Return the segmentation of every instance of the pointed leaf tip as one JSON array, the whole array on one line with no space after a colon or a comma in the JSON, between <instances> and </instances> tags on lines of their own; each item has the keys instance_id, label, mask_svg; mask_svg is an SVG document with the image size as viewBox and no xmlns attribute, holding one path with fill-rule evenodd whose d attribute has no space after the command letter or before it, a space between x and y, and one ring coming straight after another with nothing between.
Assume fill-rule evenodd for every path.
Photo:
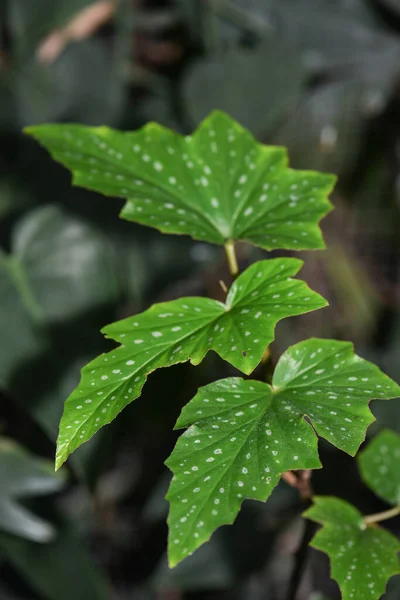
<instances>
[{"instance_id":1,"label":"pointed leaf tip","mask_svg":"<svg viewBox=\"0 0 400 600\"><path fill-rule=\"evenodd\" d=\"M169 527L169 556L177 564L207 540L219 526L233 522L244 498L266 501L283 472L294 469L311 469L320 467L315 432L346 452L354 453L365 436L366 429L373 418L368 408L369 399L376 396L385 399L397 393L397 386L377 368L354 354L352 344L333 340L311 339L289 348L281 357L275 370L272 387L261 382L232 378L219 381L199 389L197 395L184 407L176 425L177 428L188 428L179 439L167 463L174 475L167 497L170 503Z\"/></svg>"},{"instance_id":2,"label":"pointed leaf tip","mask_svg":"<svg viewBox=\"0 0 400 600\"><path fill-rule=\"evenodd\" d=\"M330 558L332 578L336 580L339 585L342 595L342 600L377 600L384 594L387 582L389 578L400 572L398 554L400 550L400 543L398 539L387 531L378 527L366 527L361 513L352 505L340 499L332 497L315 497L313 506L305 512L304 516L322 525L312 541L311 546L326 553Z\"/></svg>"},{"instance_id":3,"label":"pointed leaf tip","mask_svg":"<svg viewBox=\"0 0 400 600\"><path fill-rule=\"evenodd\" d=\"M226 240L245 240L268 250L279 248L298 250L325 248L318 222L333 208L328 199L336 180L335 176L311 171L298 171L288 168L286 150L281 147L266 146L258 143L249 132L223 112L214 110L191 135L184 137L151 122L136 132L121 132L104 127L87 127L80 125L42 125L28 128L24 131L34 137L60 162L72 171L74 184L111 196L129 198L121 213L123 218L156 228L165 233L186 234L196 239L222 245Z\"/></svg>"},{"instance_id":4,"label":"pointed leaf tip","mask_svg":"<svg viewBox=\"0 0 400 600\"><path fill-rule=\"evenodd\" d=\"M250 373L260 361L267 345L273 340L276 323L283 318L305 313L326 306L326 301L303 282L292 278L303 263L297 259L287 258L256 262L236 279L229 292L226 304L207 298L185 298L155 305L143 313L108 326L102 331L106 336L120 343L119 348L100 356L83 368L81 382L67 400L60 426L57 455L60 465L73 450L86 441L102 426L111 422L124 407L139 396L148 375L158 367L165 367L189 360L194 364L199 364L208 351L212 350L244 373Z\"/></svg>"}]
</instances>

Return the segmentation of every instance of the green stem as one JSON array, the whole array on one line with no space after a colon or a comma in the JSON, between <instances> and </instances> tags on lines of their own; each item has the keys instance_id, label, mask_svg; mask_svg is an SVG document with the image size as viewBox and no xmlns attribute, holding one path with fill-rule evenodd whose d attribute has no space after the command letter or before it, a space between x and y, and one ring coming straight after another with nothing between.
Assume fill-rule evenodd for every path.
<instances>
[{"instance_id":1,"label":"green stem","mask_svg":"<svg viewBox=\"0 0 400 600\"><path fill-rule=\"evenodd\" d=\"M231 275L234 280L239 273L239 269L236 254L235 248L235 244L233 240L228 240L224 245L226 253L229 269Z\"/></svg>"},{"instance_id":2,"label":"green stem","mask_svg":"<svg viewBox=\"0 0 400 600\"><path fill-rule=\"evenodd\" d=\"M400 505L393 508L376 514L368 515L364 517L364 521L367 526L386 520L387 520L400 514Z\"/></svg>"},{"instance_id":3,"label":"green stem","mask_svg":"<svg viewBox=\"0 0 400 600\"><path fill-rule=\"evenodd\" d=\"M22 300L26 308L32 316L37 322L41 322L43 318L43 312L32 291L23 265L18 258L14 256L10 256L7 261L6 265L13 280L20 294Z\"/></svg>"}]
</instances>

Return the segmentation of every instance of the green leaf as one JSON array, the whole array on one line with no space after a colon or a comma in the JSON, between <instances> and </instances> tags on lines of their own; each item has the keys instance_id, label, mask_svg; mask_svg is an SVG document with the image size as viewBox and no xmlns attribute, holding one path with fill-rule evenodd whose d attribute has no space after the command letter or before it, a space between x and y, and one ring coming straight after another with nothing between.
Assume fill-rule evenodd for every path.
<instances>
[{"instance_id":1,"label":"green leaf","mask_svg":"<svg viewBox=\"0 0 400 600\"><path fill-rule=\"evenodd\" d=\"M365 437L365 431L374 418L368 407L369 401L374 398L379 399L396 398L400 393L400 387L376 366L354 354L353 345L348 342L318 339L310 339L289 348L282 356L275 370L273 378L273 388L289 410L304 411L312 420L316 432L337 447L354 456Z\"/></svg>"},{"instance_id":2,"label":"green leaf","mask_svg":"<svg viewBox=\"0 0 400 600\"><path fill-rule=\"evenodd\" d=\"M9 6L9 21L8 25L12 32L13 37L16 41L18 53L33 53L44 37L54 31L63 27L78 13L89 5L94 3L95 0L37 0L34 11L29 0L16 0Z\"/></svg>"},{"instance_id":3,"label":"green leaf","mask_svg":"<svg viewBox=\"0 0 400 600\"><path fill-rule=\"evenodd\" d=\"M23 581L28 583L36 592L35 598L43 600L85 600L89 599L104 600L110 600L110 584L89 552L87 540L79 533L78 528L81 523L76 523L78 518L74 517L74 521L64 522L58 525L55 538L48 543L40 545L31 541L13 536L0 533L0 556L5 558L8 564L12 565Z\"/></svg>"},{"instance_id":4,"label":"green leaf","mask_svg":"<svg viewBox=\"0 0 400 600\"><path fill-rule=\"evenodd\" d=\"M62 120L68 115L69 119L90 124L102 122L112 123L118 120L122 104L123 80L114 68L112 56L100 39L90 38L68 45L57 59L50 64L41 64L36 58L34 53L24 41L23 55L17 56L12 69L3 70L0 74L0 90L4 99L4 107L0 115L0 127L15 134L22 128L32 123L43 123Z\"/></svg>"},{"instance_id":5,"label":"green leaf","mask_svg":"<svg viewBox=\"0 0 400 600\"><path fill-rule=\"evenodd\" d=\"M400 436L392 431L388 430L384 430L377 435L360 454L358 458L362 479L374 492L378 496L391 504L400 505Z\"/></svg>"},{"instance_id":6,"label":"green leaf","mask_svg":"<svg viewBox=\"0 0 400 600\"><path fill-rule=\"evenodd\" d=\"M52 525L38 517L17 503L18 499L49 494L60 490L64 484L64 477L55 474L51 464L47 461L42 460L30 455L14 442L6 438L0 438L0 530L40 543L45 543L53 538L55 532Z\"/></svg>"},{"instance_id":7,"label":"green leaf","mask_svg":"<svg viewBox=\"0 0 400 600\"><path fill-rule=\"evenodd\" d=\"M374 418L368 408L368 400L374 397L385 398L398 395L399 387L371 364L355 355L351 343L317 339L311 339L289 348L280 358L273 377L272 386L259 382L234 378L218 381L202 388L183 410L176 426L189 428L180 438L167 463L174 475L167 497L171 505L169 519L169 563L174 566L208 539L214 530L221 525L233 522L244 498L266 501L283 472L293 469L310 469L320 467L315 432L346 452L354 454L365 435L366 428ZM312 426L305 419L306 415Z\"/></svg>"},{"instance_id":8,"label":"green leaf","mask_svg":"<svg viewBox=\"0 0 400 600\"><path fill-rule=\"evenodd\" d=\"M0 250L0 328L2 339L0 346L0 385L7 387L13 379L19 367L33 360L45 350L47 343L45 332L34 321L32 317L10 271L8 258Z\"/></svg>"},{"instance_id":9,"label":"green leaf","mask_svg":"<svg viewBox=\"0 0 400 600\"><path fill-rule=\"evenodd\" d=\"M154 305L145 312L110 325L103 329L103 334L122 344L119 348L97 358L82 369L82 378L78 387L67 400L60 427L56 463L58 468L71 452L88 439L102 426L112 421L124 407L139 396L148 374L157 369L189 360L195 365L199 364L209 350L213 350L230 363L245 373L250 373L260 361L267 345L274 339L274 329L277 321L288 316L302 314L322 307L327 304L323 298L310 290L304 282L290 279L300 268L303 262L296 259L274 259L253 264L232 284L225 304L212 299L192 297Z\"/></svg>"},{"instance_id":10,"label":"green leaf","mask_svg":"<svg viewBox=\"0 0 400 600\"><path fill-rule=\"evenodd\" d=\"M67 215L57 207L47 206L30 212L19 222L13 232L12 241L12 255L0 257L15 289L12 293L20 295L20 303L24 305L32 320L38 323L52 323L73 318L85 312L114 301L117 296L117 283L112 268L112 254L106 242L100 234L84 223Z\"/></svg>"},{"instance_id":11,"label":"green leaf","mask_svg":"<svg viewBox=\"0 0 400 600\"><path fill-rule=\"evenodd\" d=\"M209 112L216 108L225 111L254 133L264 136L280 123L295 106L299 99L306 81L307 75L298 52L281 41L266 39L255 48L231 48L226 52L208 56L194 63L188 71L183 83L183 93L188 113L195 124L204 119Z\"/></svg>"},{"instance_id":12,"label":"green leaf","mask_svg":"<svg viewBox=\"0 0 400 600\"><path fill-rule=\"evenodd\" d=\"M117 296L117 283L112 267L112 255L106 241L97 231L81 221L68 215L55 206L46 206L30 212L19 222L13 232L13 259L18 283L28 302L34 307L32 313L39 312L40 318L47 322L57 322L75 317L85 312L114 301Z\"/></svg>"},{"instance_id":13,"label":"green leaf","mask_svg":"<svg viewBox=\"0 0 400 600\"><path fill-rule=\"evenodd\" d=\"M165 233L187 234L196 239L223 245L229 239L244 240L267 249L283 248L300 250L325 247L318 223L332 208L327 196L331 191L335 180L335 176L308 171L295 171L287 167L287 156L284 148L267 146L257 143L251 134L225 114L217 111L212 113L191 136L183 137L152 122L137 132L124 133L104 127L93 128L77 125L48 125L29 127L26 131L48 149L54 158L73 171L73 184L113 196L129 198L121 213L123 218L156 228Z\"/></svg>"},{"instance_id":14,"label":"green leaf","mask_svg":"<svg viewBox=\"0 0 400 600\"><path fill-rule=\"evenodd\" d=\"M367 527L360 512L352 505L342 500L332 497L314 497L315 504L305 512L304 516L323 525L322 529L318 532L311 543L313 547L326 553L331 559L331 575L339 584L342 594L342 600L378 600L385 591L387 581L392 576L400 572L397 554L400 550L400 541L390 533L378 527Z\"/></svg>"}]
</instances>

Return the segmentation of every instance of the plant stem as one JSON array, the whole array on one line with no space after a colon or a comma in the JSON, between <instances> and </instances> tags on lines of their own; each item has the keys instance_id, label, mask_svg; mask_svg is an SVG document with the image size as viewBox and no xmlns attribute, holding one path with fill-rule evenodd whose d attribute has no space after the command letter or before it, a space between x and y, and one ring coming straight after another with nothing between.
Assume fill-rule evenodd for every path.
<instances>
[{"instance_id":1,"label":"plant stem","mask_svg":"<svg viewBox=\"0 0 400 600\"><path fill-rule=\"evenodd\" d=\"M224 245L226 253L229 269L231 275L234 280L239 273L239 269L236 254L235 248L235 244L233 240L228 240Z\"/></svg>"},{"instance_id":2,"label":"plant stem","mask_svg":"<svg viewBox=\"0 0 400 600\"><path fill-rule=\"evenodd\" d=\"M400 506L395 506L395 507L379 513L368 515L364 517L364 521L367 526L376 523L389 519L396 516L400 514Z\"/></svg>"},{"instance_id":3,"label":"plant stem","mask_svg":"<svg viewBox=\"0 0 400 600\"><path fill-rule=\"evenodd\" d=\"M310 543L314 535L316 528L316 524L307 519L304 524L304 527L300 542L294 556L294 567L289 582L286 600L296 600L301 582L306 568L309 546ZM306 507L311 506L309 499L306 503Z\"/></svg>"}]
</instances>

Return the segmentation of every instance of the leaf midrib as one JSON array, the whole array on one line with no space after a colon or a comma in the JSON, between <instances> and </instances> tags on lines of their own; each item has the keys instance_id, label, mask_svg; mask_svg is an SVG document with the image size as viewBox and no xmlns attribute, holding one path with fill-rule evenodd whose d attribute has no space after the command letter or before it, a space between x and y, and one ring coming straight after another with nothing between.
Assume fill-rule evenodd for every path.
<instances>
[{"instance_id":1,"label":"leaf midrib","mask_svg":"<svg viewBox=\"0 0 400 600\"><path fill-rule=\"evenodd\" d=\"M201 212L195 205L189 202L185 203L185 200L169 189L165 188L157 182L153 180L149 180L145 175L141 174L137 175L130 170L124 162L114 162L111 160L105 160L103 156L96 155L96 159L105 166L112 165L116 172L142 181L151 188L155 188L173 199L184 208L189 206L199 217L209 225L224 239L226 239L218 227L217 223L205 212ZM66 167L72 172L74 184L77 177L87 178L86 172L74 167ZM88 159L92 158L94 154L88 154L86 150L80 147L76 148L74 144L73 148ZM136 199L122 195L118 197L125 198L126 201L133 201ZM65 152L62 146L58 146L56 152ZM89 187L85 185L77 181L78 187Z\"/></svg>"},{"instance_id":2,"label":"leaf midrib","mask_svg":"<svg viewBox=\"0 0 400 600\"><path fill-rule=\"evenodd\" d=\"M253 433L255 427L259 427L258 426L261 420L265 415L269 407L269 404L262 413L253 419L253 425L249 429L248 435L241 445L236 444L237 451L234 455L230 461L230 463L218 479L212 490L206 499L202 504L200 508L196 513L196 517L192 520L197 520L204 509L210 497L215 491L220 484L221 481L228 471L231 471L232 465L235 461L242 450L244 446L248 441L250 434ZM226 435L221 438L222 439L231 435L236 431L243 428L243 423L236 428L229 431ZM192 530L192 527L190 527L187 535L183 538L186 542ZM188 482L188 486L192 485L192 482ZM229 503L231 500L231 496L229 496ZM186 487L184 487L179 490L180 491ZM252 421L248 421L247 424L250 422ZM237 497L235 500L238 501ZM208 471L209 473L212 469Z\"/></svg>"},{"instance_id":3,"label":"leaf midrib","mask_svg":"<svg viewBox=\"0 0 400 600\"><path fill-rule=\"evenodd\" d=\"M83 425L87 423L97 412L99 410L104 407L104 403L121 387L134 377L140 376L140 373L146 365L148 365L153 361L158 361L162 355L167 350L164 348L159 352L153 356L140 366L140 369L131 374L128 379L118 381L115 386L108 393L100 404L95 409L74 431L74 435L66 446L69 450L72 440L75 440ZM225 310L212 321L208 321L207 323L176 340L174 344L168 347L168 351L173 349L177 345L187 338L195 334L199 334L202 330L214 325L216 321L225 315ZM148 376L159 367L154 367L156 368L145 372L145 383L147 380ZM185 359L177 361L174 364L186 362L191 359L189 357ZM136 400L139 396L129 401L125 406ZM84 368L87 369L92 368L90 363ZM122 346L118 348L114 351L118 351ZM208 347L206 353L210 350Z\"/></svg>"}]
</instances>

